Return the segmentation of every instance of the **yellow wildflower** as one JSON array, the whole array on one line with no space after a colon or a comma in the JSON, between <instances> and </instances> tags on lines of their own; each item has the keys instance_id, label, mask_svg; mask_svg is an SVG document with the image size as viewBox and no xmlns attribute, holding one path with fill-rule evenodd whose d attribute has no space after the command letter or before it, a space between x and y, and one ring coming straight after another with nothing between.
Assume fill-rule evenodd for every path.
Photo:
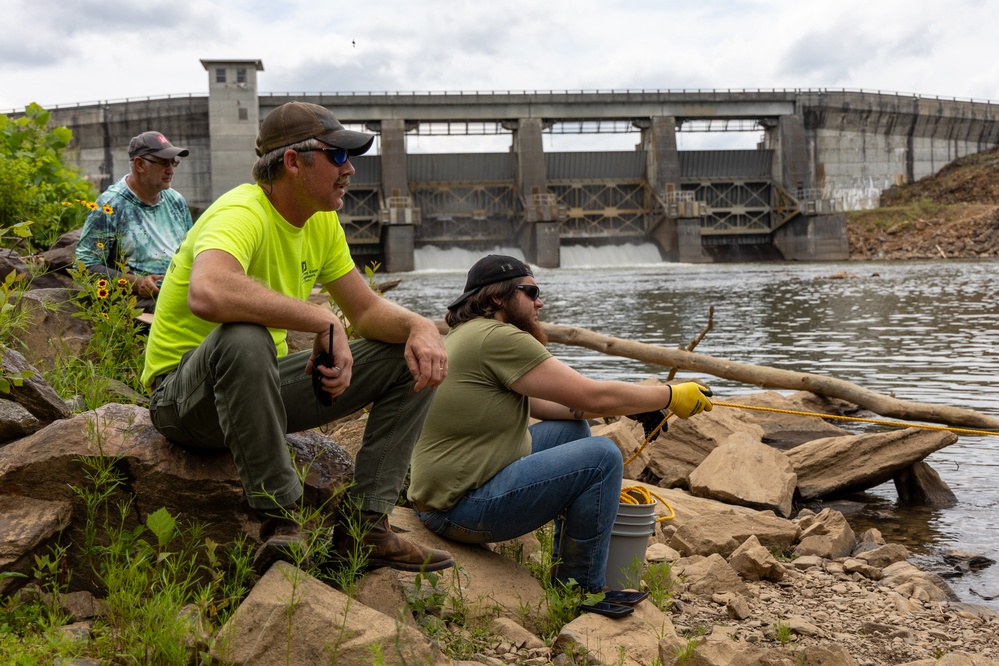
<instances>
[{"instance_id":1,"label":"yellow wildflower","mask_svg":"<svg viewBox=\"0 0 999 666\"><path fill-rule=\"evenodd\" d=\"M96 283L97 287L100 288L107 288L108 286L108 281L104 278L100 278Z\"/></svg>"},{"instance_id":2,"label":"yellow wildflower","mask_svg":"<svg viewBox=\"0 0 999 666\"><path fill-rule=\"evenodd\" d=\"M124 278L119 278L116 283L118 287L123 289L124 288L128 286L128 281Z\"/></svg>"},{"instance_id":3,"label":"yellow wildflower","mask_svg":"<svg viewBox=\"0 0 999 666\"><path fill-rule=\"evenodd\" d=\"M72 202L67 201L63 201L60 203L64 206L70 207L73 205Z\"/></svg>"},{"instance_id":4,"label":"yellow wildflower","mask_svg":"<svg viewBox=\"0 0 999 666\"><path fill-rule=\"evenodd\" d=\"M99 205L95 202L86 202L85 205L88 209L93 210L97 209Z\"/></svg>"},{"instance_id":5,"label":"yellow wildflower","mask_svg":"<svg viewBox=\"0 0 999 666\"><path fill-rule=\"evenodd\" d=\"M113 213L113 209L111 205L109 204L104 204L103 208L103 212L108 215L110 215Z\"/></svg>"},{"instance_id":6,"label":"yellow wildflower","mask_svg":"<svg viewBox=\"0 0 999 666\"><path fill-rule=\"evenodd\" d=\"M102 242L98 242L97 241L96 246L99 249L103 249L104 247L104 243Z\"/></svg>"},{"instance_id":7,"label":"yellow wildflower","mask_svg":"<svg viewBox=\"0 0 999 666\"><path fill-rule=\"evenodd\" d=\"M107 298L109 294L109 291L105 288L99 288L97 292L97 296L102 299Z\"/></svg>"},{"instance_id":8,"label":"yellow wildflower","mask_svg":"<svg viewBox=\"0 0 999 666\"><path fill-rule=\"evenodd\" d=\"M104 312L101 312L102 315L106 320L110 318L109 317L108 313Z\"/></svg>"}]
</instances>

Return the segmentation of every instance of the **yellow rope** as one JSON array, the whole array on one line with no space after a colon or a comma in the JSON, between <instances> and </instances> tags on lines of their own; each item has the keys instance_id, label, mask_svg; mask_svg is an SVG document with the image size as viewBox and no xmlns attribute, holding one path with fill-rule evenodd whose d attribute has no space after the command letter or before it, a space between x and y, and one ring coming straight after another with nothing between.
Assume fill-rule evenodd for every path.
<instances>
[{"instance_id":1,"label":"yellow rope","mask_svg":"<svg viewBox=\"0 0 999 666\"><path fill-rule=\"evenodd\" d=\"M728 407L829 419L836 419L899 427L912 427L933 430L951 431L964 434L985 435L999 435L998 431L993 431L891 421L858 417L853 417L795 410L791 410L713 401L714 406ZM622 488L621 495L621 503L634 504L652 504L652 498L659 500L670 512L669 516L658 518L656 522L675 518L675 513L670 505L660 497L641 485ZM639 449L624 462L625 466L635 460L660 431L667 421L674 414L670 412L656 428L648 434ZM637 499L632 495L639 495Z\"/></svg>"},{"instance_id":2,"label":"yellow rope","mask_svg":"<svg viewBox=\"0 0 999 666\"><path fill-rule=\"evenodd\" d=\"M714 406L728 407L829 419L835 419L862 422L899 427L911 427L934 430L950 431L964 434L987 435L999 435L998 431L993 431L920 424L827 414L804 411L782 409L716 401L711 401ZM671 513L667 516L657 518L657 522L673 519L676 515L671 506L661 497L653 493L643 486L630 486L621 489L621 503L628 504L651 504L653 497L663 504ZM674 413L670 412L655 429L648 434L639 449L624 462L625 466L635 460L656 436Z\"/></svg>"},{"instance_id":3,"label":"yellow rope","mask_svg":"<svg viewBox=\"0 0 999 666\"><path fill-rule=\"evenodd\" d=\"M657 500L669 511L669 515L655 518L657 523L675 518L675 513L671 506L660 496L650 491L645 486L631 486L622 488L620 498L620 503L624 504L641 505L653 504L653 498Z\"/></svg>"},{"instance_id":4,"label":"yellow rope","mask_svg":"<svg viewBox=\"0 0 999 666\"><path fill-rule=\"evenodd\" d=\"M826 419L837 419L901 427L910 427L926 429L951 431L965 434L986 435L999 435L997 431L980 430L923 424L919 424L846 416L825 414L812 412L782 409L712 401L713 406L730 407L761 411L816 417Z\"/></svg>"},{"instance_id":5,"label":"yellow rope","mask_svg":"<svg viewBox=\"0 0 999 666\"><path fill-rule=\"evenodd\" d=\"M623 463L626 465L635 460L641 453L651 440L655 438L667 421L674 414L670 411L666 417L654 430L647 435L643 443L635 453Z\"/></svg>"}]
</instances>

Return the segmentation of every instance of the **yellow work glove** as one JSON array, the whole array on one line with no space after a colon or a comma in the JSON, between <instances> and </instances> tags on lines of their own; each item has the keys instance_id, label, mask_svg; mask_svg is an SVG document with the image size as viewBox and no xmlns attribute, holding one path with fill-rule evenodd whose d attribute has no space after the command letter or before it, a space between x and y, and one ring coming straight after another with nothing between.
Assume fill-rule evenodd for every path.
<instances>
[{"instance_id":1,"label":"yellow work glove","mask_svg":"<svg viewBox=\"0 0 999 666\"><path fill-rule=\"evenodd\" d=\"M671 386L671 400L667 408L681 418L685 419L704 411L711 411L713 407L707 396L713 396L710 389L695 382L687 382Z\"/></svg>"}]
</instances>

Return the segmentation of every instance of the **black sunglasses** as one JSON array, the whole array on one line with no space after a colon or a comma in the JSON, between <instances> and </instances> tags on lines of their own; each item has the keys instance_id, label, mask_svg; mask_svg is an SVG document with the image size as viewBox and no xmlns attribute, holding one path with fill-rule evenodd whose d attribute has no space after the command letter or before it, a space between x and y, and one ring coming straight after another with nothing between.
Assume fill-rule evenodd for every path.
<instances>
[{"instance_id":1,"label":"black sunglasses","mask_svg":"<svg viewBox=\"0 0 999 666\"><path fill-rule=\"evenodd\" d=\"M330 148L315 148L296 151L301 153L308 152L323 152L334 165L341 166L347 162L349 158L348 150L340 147L334 147Z\"/></svg>"},{"instance_id":2,"label":"black sunglasses","mask_svg":"<svg viewBox=\"0 0 999 666\"><path fill-rule=\"evenodd\" d=\"M541 292L540 287L534 285L526 284L516 285L516 289L523 291L527 297L533 301L539 299Z\"/></svg>"},{"instance_id":3,"label":"black sunglasses","mask_svg":"<svg viewBox=\"0 0 999 666\"><path fill-rule=\"evenodd\" d=\"M179 166L180 160L175 158L171 160L160 161L147 158L146 156L138 156L143 160L156 165L164 167L170 166L175 167Z\"/></svg>"}]
</instances>

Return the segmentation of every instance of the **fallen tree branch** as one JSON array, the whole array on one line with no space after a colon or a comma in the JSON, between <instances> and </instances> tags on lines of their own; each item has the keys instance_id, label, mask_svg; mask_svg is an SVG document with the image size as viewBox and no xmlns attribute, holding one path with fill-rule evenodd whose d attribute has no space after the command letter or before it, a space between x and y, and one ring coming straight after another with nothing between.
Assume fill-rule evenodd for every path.
<instances>
[{"instance_id":1,"label":"fallen tree branch","mask_svg":"<svg viewBox=\"0 0 999 666\"><path fill-rule=\"evenodd\" d=\"M924 421L960 427L999 430L999 420L968 409L899 400L861 387L845 380L818 375L735 362L678 349L673 349L602 335L584 328L543 323L541 327L551 342L586 347L603 353L710 375L768 389L802 390L845 400L880 415L910 420Z\"/></svg>"},{"instance_id":2,"label":"fallen tree branch","mask_svg":"<svg viewBox=\"0 0 999 666\"><path fill-rule=\"evenodd\" d=\"M735 362L678 349L668 348L602 335L581 327L542 323L541 327L551 342L584 347L607 354L702 373L767 389L801 390L845 400L880 415L908 420L923 421L951 426L999 431L999 419L986 416L972 410L899 400L861 387L845 380L818 375ZM441 334L446 334L448 328L444 320L435 320Z\"/></svg>"},{"instance_id":3,"label":"fallen tree branch","mask_svg":"<svg viewBox=\"0 0 999 666\"><path fill-rule=\"evenodd\" d=\"M713 305L709 307L709 314L708 321L704 329L684 347L679 345L678 349L692 352L699 343L713 327L713 316L714 310ZM674 379L676 374L677 369L675 366L671 367L667 377L667 381Z\"/></svg>"}]
</instances>

